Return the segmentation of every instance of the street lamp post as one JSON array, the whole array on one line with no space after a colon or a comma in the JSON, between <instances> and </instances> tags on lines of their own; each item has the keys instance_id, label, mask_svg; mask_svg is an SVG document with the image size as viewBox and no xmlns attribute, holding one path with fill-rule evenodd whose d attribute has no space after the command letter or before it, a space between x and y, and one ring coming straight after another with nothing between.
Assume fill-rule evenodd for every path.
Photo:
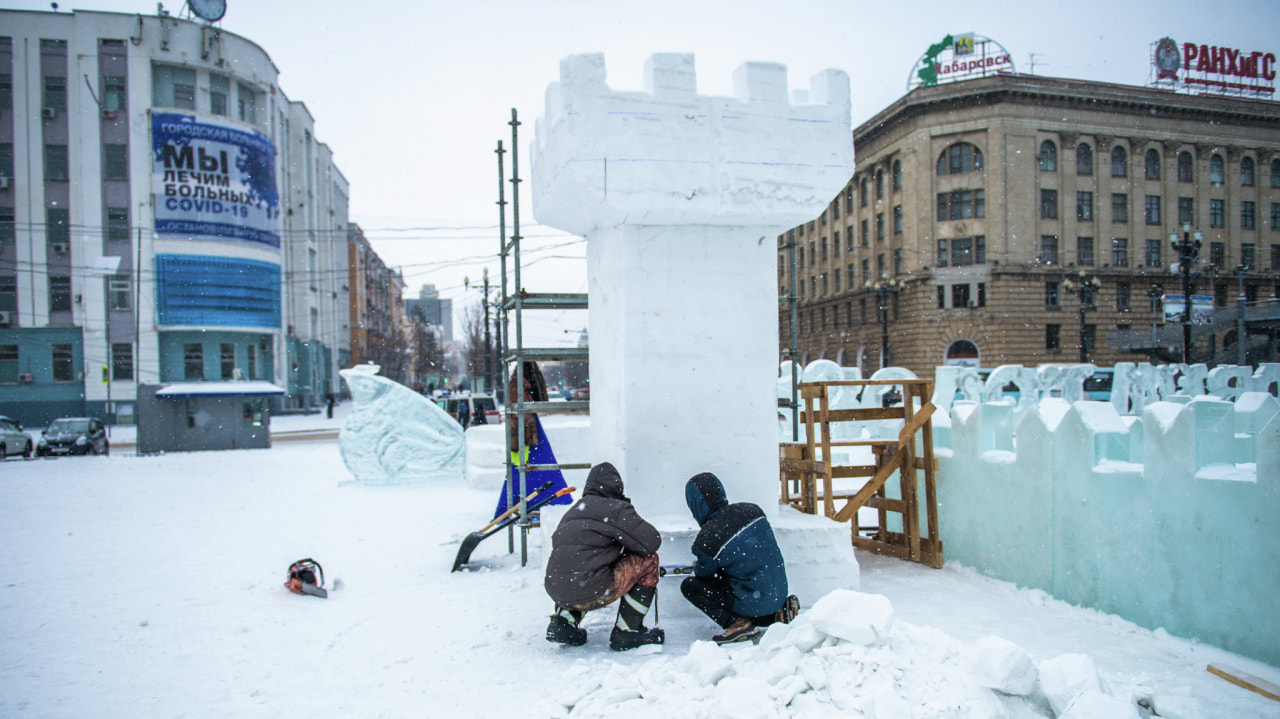
<instances>
[{"instance_id":1,"label":"street lamp post","mask_svg":"<svg viewBox=\"0 0 1280 719\"><path fill-rule=\"evenodd\" d=\"M1069 279L1064 280L1062 284L1063 289L1070 294L1078 295L1080 299L1079 315L1080 319L1080 363L1086 363L1090 360L1088 354L1090 347L1089 339L1086 335L1086 312L1096 309L1095 298L1101 287L1101 282L1095 277L1086 278L1084 271L1079 271L1077 283Z\"/></svg>"},{"instance_id":2,"label":"street lamp post","mask_svg":"<svg viewBox=\"0 0 1280 719\"><path fill-rule=\"evenodd\" d=\"M1245 280L1249 268L1243 263L1235 268L1234 273L1238 281L1237 316L1237 335L1236 339L1237 355L1237 365L1242 367L1246 365L1245 328L1246 303Z\"/></svg>"},{"instance_id":3,"label":"street lamp post","mask_svg":"<svg viewBox=\"0 0 1280 719\"><path fill-rule=\"evenodd\" d=\"M890 296L898 294L904 287L904 283L896 278L885 279L883 275L871 286L876 295L878 308L882 327L881 368L889 366L889 351L888 330L889 300Z\"/></svg>"},{"instance_id":4,"label":"street lamp post","mask_svg":"<svg viewBox=\"0 0 1280 719\"><path fill-rule=\"evenodd\" d=\"M1151 339L1153 349L1158 341L1157 327L1161 311L1159 300L1163 293L1163 288L1158 284L1150 284L1148 291L1148 295L1150 299L1152 312L1152 330Z\"/></svg>"},{"instance_id":5,"label":"street lamp post","mask_svg":"<svg viewBox=\"0 0 1280 719\"><path fill-rule=\"evenodd\" d=\"M1192 293L1194 288L1192 273L1192 267L1197 260L1202 243L1203 236L1201 231L1197 230L1192 233L1189 224L1184 224L1181 241L1177 232L1170 233L1170 241L1174 251L1178 253L1184 300L1184 310L1182 318L1183 332L1182 362L1190 365L1192 309Z\"/></svg>"}]
</instances>

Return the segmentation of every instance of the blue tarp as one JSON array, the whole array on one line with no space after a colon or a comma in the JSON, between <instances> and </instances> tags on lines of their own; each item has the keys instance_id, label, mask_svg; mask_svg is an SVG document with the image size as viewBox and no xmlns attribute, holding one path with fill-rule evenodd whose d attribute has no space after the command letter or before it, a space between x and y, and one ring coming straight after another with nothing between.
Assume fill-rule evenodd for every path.
<instances>
[{"instance_id":1,"label":"blue tarp","mask_svg":"<svg viewBox=\"0 0 1280 719\"><path fill-rule=\"evenodd\" d=\"M510 468L508 481L504 482L498 504L493 516L496 518L508 509L508 501L509 485L515 485L518 489L516 496L517 503L520 497L547 482L552 482L551 487L528 501L531 504L568 486L560 470L536 471L527 473L525 485L527 489L519 489L519 469L513 464ZM538 444L532 448L528 464L533 465L544 465L557 463L552 447L539 419L535 416L537 430ZM550 502L550 504L570 504L575 500L569 493Z\"/></svg>"}]
</instances>

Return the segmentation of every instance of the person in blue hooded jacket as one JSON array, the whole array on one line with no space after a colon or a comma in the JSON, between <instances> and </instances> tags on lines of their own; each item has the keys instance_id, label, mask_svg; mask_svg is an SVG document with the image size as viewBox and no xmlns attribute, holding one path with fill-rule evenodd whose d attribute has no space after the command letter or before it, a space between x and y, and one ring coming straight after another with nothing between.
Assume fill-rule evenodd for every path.
<instances>
[{"instance_id":1,"label":"person in blue hooded jacket","mask_svg":"<svg viewBox=\"0 0 1280 719\"><path fill-rule=\"evenodd\" d=\"M789 595L784 560L763 509L751 502L729 503L723 485L713 473L701 473L688 480L685 490L686 502L701 528L691 547L695 558L694 573L681 582L682 595L725 630L712 638L718 644L752 640L760 636L761 628L777 622L789 623L800 610L797 596Z\"/></svg>"}]
</instances>

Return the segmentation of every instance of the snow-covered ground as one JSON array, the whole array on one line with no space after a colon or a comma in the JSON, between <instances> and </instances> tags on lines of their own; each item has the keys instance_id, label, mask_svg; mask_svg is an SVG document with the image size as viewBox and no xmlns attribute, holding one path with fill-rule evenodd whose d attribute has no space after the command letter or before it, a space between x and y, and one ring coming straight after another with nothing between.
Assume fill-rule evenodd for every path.
<instances>
[{"instance_id":1,"label":"snow-covered ground","mask_svg":"<svg viewBox=\"0 0 1280 719\"><path fill-rule=\"evenodd\" d=\"M538 549L525 569L499 534L480 545L473 556L481 571L449 573L460 539L487 522L497 497L462 483L372 488L351 482L334 439L276 441L271 449L134 457L127 430L114 429L112 456L0 462L0 716L7 717L328 717L616 716L631 719L687 717L1050 717L1042 697L1003 697L977 685L971 671L982 655L977 640L994 635L1013 641L1038 662L1073 653L1091 656L1109 693L1128 702L1153 695L1172 710L1195 698L1202 717L1280 717L1280 705L1206 673L1206 664L1223 662L1278 684L1280 670L988 578L950 563L940 571L860 552L862 592L888 596L895 615L883 638L870 646L829 638L832 618L820 621L815 597L804 597L800 622L768 633L761 645L719 648L705 642L715 628L695 613L671 611L659 615L669 641L658 653L612 653L606 646L614 608L588 615L589 644L581 649L552 646L542 638L551 604L542 590ZM312 556L324 566L330 599L295 596L281 586L289 563ZM273 432L339 427L347 406L331 421L322 414L273 418ZM683 600L672 578L660 586L659 612ZM861 605L830 599L841 621Z\"/></svg>"}]
</instances>

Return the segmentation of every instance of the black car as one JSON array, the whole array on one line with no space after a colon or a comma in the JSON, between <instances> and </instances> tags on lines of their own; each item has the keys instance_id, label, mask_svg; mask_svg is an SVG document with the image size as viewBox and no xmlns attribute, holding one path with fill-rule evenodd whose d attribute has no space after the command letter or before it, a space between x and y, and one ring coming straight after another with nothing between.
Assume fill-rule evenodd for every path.
<instances>
[{"instance_id":1,"label":"black car","mask_svg":"<svg viewBox=\"0 0 1280 719\"><path fill-rule=\"evenodd\" d=\"M36 455L41 457L57 455L78 454L109 454L109 444L104 423L96 418L57 418L42 432L36 448Z\"/></svg>"}]
</instances>

